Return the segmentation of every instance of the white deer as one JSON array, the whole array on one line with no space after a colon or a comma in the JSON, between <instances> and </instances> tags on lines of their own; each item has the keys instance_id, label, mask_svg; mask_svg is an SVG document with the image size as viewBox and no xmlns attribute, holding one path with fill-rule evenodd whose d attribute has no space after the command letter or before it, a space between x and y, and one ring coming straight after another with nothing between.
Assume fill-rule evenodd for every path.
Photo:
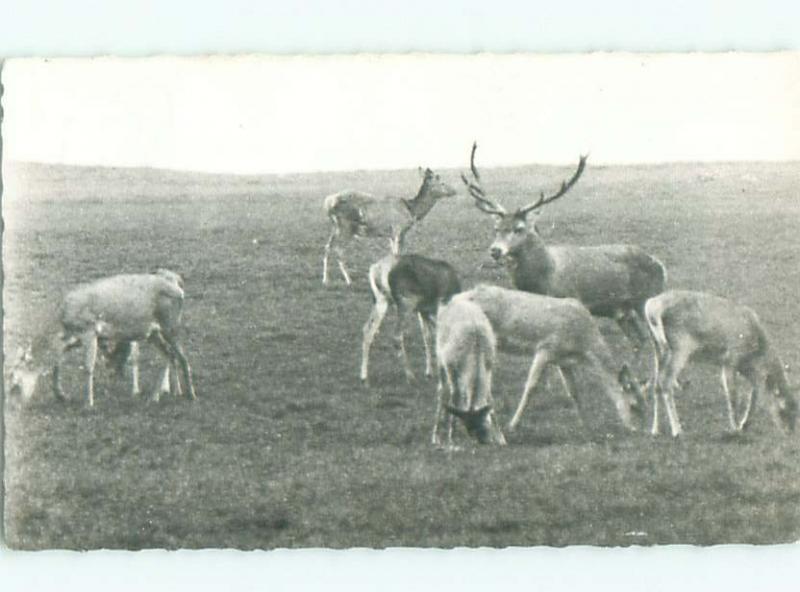
<instances>
[{"instance_id":1,"label":"white deer","mask_svg":"<svg viewBox=\"0 0 800 592\"><path fill-rule=\"evenodd\" d=\"M409 230L426 216L439 200L456 194L455 189L441 179L439 175L430 170L419 168L422 182L415 197L410 199L385 197L380 198L367 193L350 190L343 191L327 196L324 200L323 207L332 224L332 229L324 249L323 262L323 284L329 284L329 259L331 251L335 253L340 271L347 285L351 285L351 279L344 259L343 248L357 238L373 238L390 239L394 248L399 252L403 249L405 237Z\"/></svg>"},{"instance_id":2,"label":"white deer","mask_svg":"<svg viewBox=\"0 0 800 592\"><path fill-rule=\"evenodd\" d=\"M59 328L49 327L24 350L12 366L9 379L9 392L20 391L23 399L29 399L34 391L39 377L52 368L53 391L57 398L64 398L60 380L62 357L66 351L82 345L85 349L86 392L89 406L94 404L94 370L100 344L104 342L109 350L122 347L122 353L116 354L121 358L126 357L125 350L131 343L148 340L155 344L168 360L159 388L170 385L169 375L170 365L180 367L187 394L191 399L196 399L190 367L178 338L181 320L184 292L177 280L160 271L153 274L132 274L112 276L79 286L67 293L60 306L58 322ZM180 379L176 376L176 389L180 389ZM157 400L161 390L156 390L153 397Z\"/></svg>"},{"instance_id":3,"label":"white deer","mask_svg":"<svg viewBox=\"0 0 800 592\"><path fill-rule=\"evenodd\" d=\"M556 298L493 286L481 285L454 297L453 301L467 300L477 304L489 320L496 336L533 354L533 359L519 404L509 424L509 430L513 431L519 423L530 396L547 366L553 366L559 369L570 397L575 403L579 418L581 417L581 406L577 378L579 368L590 370L598 379L601 390L612 402L624 426L633 431L637 430L643 406L637 383L626 366L616 364L591 314L578 300L569 298Z\"/></svg>"},{"instance_id":4,"label":"white deer","mask_svg":"<svg viewBox=\"0 0 800 592\"><path fill-rule=\"evenodd\" d=\"M506 440L494 418L492 392L492 369L496 354L496 340L489 320L478 305L466 299L456 297L447 302L440 302L436 319L436 341L439 376L437 390L437 403L432 438L432 443L437 446L442 444L439 434L439 430L443 413L447 409L447 445L452 447L453 415L462 420L468 433L482 443L505 445ZM446 382L451 400L445 405L444 398L444 386Z\"/></svg>"},{"instance_id":5,"label":"white deer","mask_svg":"<svg viewBox=\"0 0 800 592\"><path fill-rule=\"evenodd\" d=\"M654 407L651 431L654 435L659 433L659 393L663 399L673 437L683 432L673 395L675 389L679 388L678 377L685 366L692 358L719 366L730 428L735 432L745 429L749 424L753 407L762 393L766 392L775 423L787 431L794 431L798 405L795 394L788 384L780 357L773 347L755 312L750 308L710 294L701 292L672 290L650 299L645 306L646 319L656 345L658 355L652 382ZM737 420L735 410L738 399L735 388L735 378L737 371L749 382L752 390L747 396L741 419Z\"/></svg>"},{"instance_id":6,"label":"white deer","mask_svg":"<svg viewBox=\"0 0 800 592\"><path fill-rule=\"evenodd\" d=\"M539 198L524 206L510 212L495 200L488 197L481 183L480 175L475 165L476 142L472 148L470 164L473 179L462 178L479 210L495 217L495 238L488 251L495 260L504 260L515 288L529 292L556 297L576 298L594 315L613 318L637 348L648 341L648 334L644 320L644 306L647 299L665 291L666 271L662 263L636 246L618 244L593 246L547 246L534 225L526 219L529 214L563 196L574 186L584 170L587 156L581 156L576 172L553 195L545 196L543 192Z\"/></svg>"}]
</instances>

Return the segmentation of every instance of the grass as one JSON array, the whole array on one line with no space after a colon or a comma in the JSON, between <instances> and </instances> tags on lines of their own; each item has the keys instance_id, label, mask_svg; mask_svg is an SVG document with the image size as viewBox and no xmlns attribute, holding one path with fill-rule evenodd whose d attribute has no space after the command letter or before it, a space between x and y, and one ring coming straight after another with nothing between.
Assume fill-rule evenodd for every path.
<instances>
[{"instance_id":1,"label":"grass","mask_svg":"<svg viewBox=\"0 0 800 592\"><path fill-rule=\"evenodd\" d=\"M389 338L391 317L373 347L370 390L358 383L361 329L371 305L364 272L384 247L382 243L352 256L356 285L321 287L321 250L330 228L320 206L323 195L348 186L401 196L417 189L415 171L246 177L196 175L166 171L19 165L8 166L4 213L4 334L7 353L36 332L66 289L83 279L168 266L186 279L185 341L195 371L199 402L164 398L159 405L130 398L128 384L100 371L94 410L82 400L78 353L65 379L70 401L59 405L44 384L29 405L10 399L5 406L5 537L13 548L344 547L697 543L777 543L800 539L800 443L778 433L762 407L750 434L727 437L724 406L716 372L697 365L686 370L692 386L677 398L686 434L682 441L623 433L607 400L587 395L588 428L582 430L557 381L539 390L506 449L475 448L458 432L464 450L450 454L428 445L434 405L434 383L406 384ZM796 164L747 164L591 167L570 195L548 207L537 222L546 239L557 244L638 243L668 265L671 286L705 289L754 306L789 366L798 367L796 304L800 174ZM452 261L468 285L481 281L510 284L502 269L480 268L491 240L491 221L460 197L439 204L409 241L411 250ZM530 167L485 171L485 182L505 204L516 205L569 174L566 168ZM494 382L500 417L507 421L519 397L530 359L501 354ZM153 348L145 347L143 386L154 387L160 361ZM603 321L601 326L619 357L630 355L618 329ZM422 345L416 330L410 336L412 362L421 373Z\"/></svg>"}]
</instances>

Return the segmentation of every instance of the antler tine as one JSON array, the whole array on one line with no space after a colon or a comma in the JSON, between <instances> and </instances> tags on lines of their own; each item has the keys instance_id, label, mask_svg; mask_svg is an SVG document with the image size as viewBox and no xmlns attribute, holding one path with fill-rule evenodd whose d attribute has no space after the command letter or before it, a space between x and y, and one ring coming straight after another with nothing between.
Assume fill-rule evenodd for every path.
<instances>
[{"instance_id":1,"label":"antler tine","mask_svg":"<svg viewBox=\"0 0 800 592\"><path fill-rule=\"evenodd\" d=\"M477 208L485 213L493 215L499 215L501 216L506 214L505 209L500 206L488 200L481 198L479 198L473 195L475 199L474 203Z\"/></svg>"},{"instance_id":2,"label":"antler tine","mask_svg":"<svg viewBox=\"0 0 800 592\"><path fill-rule=\"evenodd\" d=\"M480 176L476 166L474 162L477 145L477 141L474 141L471 152L470 163L470 167L474 178L480 182Z\"/></svg>"},{"instance_id":3,"label":"antler tine","mask_svg":"<svg viewBox=\"0 0 800 592\"><path fill-rule=\"evenodd\" d=\"M560 188L555 194L546 197L542 191L538 200L518 210L518 213L524 215L549 203L559 198L569 191L583 173L588 155L580 155L579 163L576 171L568 181L562 181Z\"/></svg>"},{"instance_id":4,"label":"antler tine","mask_svg":"<svg viewBox=\"0 0 800 592\"><path fill-rule=\"evenodd\" d=\"M466 176L462 172L461 177L464 184L465 184L472 194L477 193L481 196L485 196L484 190L478 185L468 180Z\"/></svg>"},{"instance_id":5,"label":"antler tine","mask_svg":"<svg viewBox=\"0 0 800 592\"><path fill-rule=\"evenodd\" d=\"M471 181L462 173L461 178L468 189L475 202L476 207L482 211L494 215L503 215L507 212L501 205L487 197L485 191L481 186L480 175L474 162L477 145L474 141L470 158L470 166L475 182Z\"/></svg>"}]
</instances>

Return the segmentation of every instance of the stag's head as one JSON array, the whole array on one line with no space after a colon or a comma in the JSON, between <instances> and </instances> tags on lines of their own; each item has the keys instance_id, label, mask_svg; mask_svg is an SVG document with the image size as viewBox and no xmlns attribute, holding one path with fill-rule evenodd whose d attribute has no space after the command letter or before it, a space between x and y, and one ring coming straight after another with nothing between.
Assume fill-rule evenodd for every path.
<instances>
[{"instance_id":1,"label":"stag's head","mask_svg":"<svg viewBox=\"0 0 800 592\"><path fill-rule=\"evenodd\" d=\"M494 420L491 406L487 405L477 409L462 410L449 405L446 408L448 412L460 419L464 424L468 434L474 438L481 444L491 444L503 446L507 444L503 432Z\"/></svg>"},{"instance_id":2,"label":"stag's head","mask_svg":"<svg viewBox=\"0 0 800 592\"><path fill-rule=\"evenodd\" d=\"M8 370L7 385L7 393L12 396L20 395L25 400L30 399L34 393L41 373L41 370L35 362L32 349L29 345L28 347L19 349L7 365Z\"/></svg>"},{"instance_id":3,"label":"stag's head","mask_svg":"<svg viewBox=\"0 0 800 592\"><path fill-rule=\"evenodd\" d=\"M562 182L560 189L554 195L546 196L542 192L537 199L525 206L509 212L497 201L488 197L482 185L479 172L475 164L475 154L477 147L477 143L473 143L470 161L471 179L462 174L461 178L474 200L476 207L483 212L492 215L495 219L495 239L489 249L490 254L496 261L506 257L512 257L538 234L535 224L528 220L528 214L557 199L569 191L581 175L585 167L587 156L581 156L577 170L569 180Z\"/></svg>"}]
</instances>

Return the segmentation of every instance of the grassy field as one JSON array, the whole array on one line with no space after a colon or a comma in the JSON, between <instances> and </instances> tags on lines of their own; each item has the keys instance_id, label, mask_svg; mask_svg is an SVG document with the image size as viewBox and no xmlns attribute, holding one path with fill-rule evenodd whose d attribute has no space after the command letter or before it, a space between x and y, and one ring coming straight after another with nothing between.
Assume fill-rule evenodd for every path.
<instances>
[{"instance_id":1,"label":"grassy field","mask_svg":"<svg viewBox=\"0 0 800 592\"><path fill-rule=\"evenodd\" d=\"M374 345L369 390L358 383L361 329L372 305L364 272L384 247L352 256L356 285L347 290L337 275L331 288L321 286L321 251L330 226L320 207L325 194L347 187L398 195L413 194L419 181L415 171L237 177L144 170L6 165L3 304L6 355L37 332L65 289L84 279L167 266L186 277L186 344L195 372L199 401L131 399L127 382L100 371L95 408L89 411L82 396L78 353L64 380L70 401L55 402L45 380L31 403L5 402L5 537L16 548L273 547L436 546L785 542L800 539L800 436L782 436L760 407L751 433L729 437L717 372L695 365L686 372L692 386L677 399L686 432L681 441L623 433L607 400L587 395L592 421L583 430L557 382L539 390L505 449L475 448L459 430L462 452L443 452L428 445L436 385L426 380L407 386L394 352L388 323ZM800 166L754 163L590 168L570 195L549 207L537 222L547 241L578 244L634 242L660 258L669 268L671 286L705 289L754 306L790 367L799 368L798 329ZM461 196L441 203L409 239L410 250L451 261L469 285L481 281L510 284L502 269L482 268L492 236L491 221ZM485 182L505 204L515 205L570 174L568 168L530 167L484 171ZM530 359L501 354L494 380L500 418L506 422L519 397ZM144 347L144 387L153 387L160 361L154 349ZM617 328L601 320L603 330L618 356L630 355ZM412 363L422 372L422 346L416 328L410 336ZM455 185L456 171L442 171Z\"/></svg>"}]
</instances>

